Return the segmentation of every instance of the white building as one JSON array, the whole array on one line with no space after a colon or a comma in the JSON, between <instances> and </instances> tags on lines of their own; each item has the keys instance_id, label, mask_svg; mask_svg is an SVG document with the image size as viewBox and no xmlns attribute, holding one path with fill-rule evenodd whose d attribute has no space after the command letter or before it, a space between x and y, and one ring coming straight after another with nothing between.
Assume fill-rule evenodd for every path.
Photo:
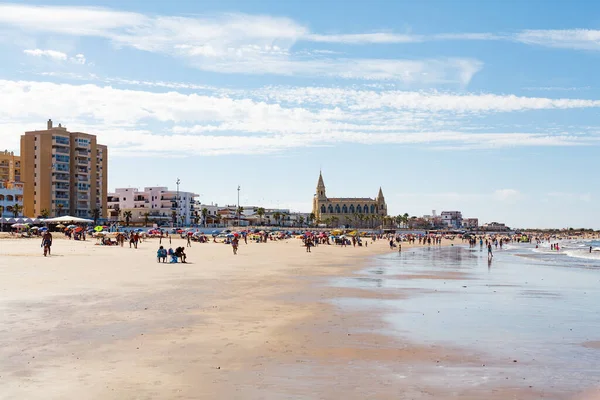
<instances>
[{"instance_id":1,"label":"white building","mask_svg":"<svg viewBox=\"0 0 600 400\"><path fill-rule=\"evenodd\" d=\"M174 190L170 190L166 187L145 187L142 192L136 188L118 188L112 193L108 193L107 204L109 212L109 218L113 220L125 220L125 212L131 212L131 217L130 222L136 223L148 220L152 223L172 223L175 225L190 225L195 222L195 197L199 196L191 192L187 192Z\"/></svg>"},{"instance_id":2,"label":"white building","mask_svg":"<svg viewBox=\"0 0 600 400\"><path fill-rule=\"evenodd\" d=\"M218 214L219 209L218 205L214 204L203 204L200 202L196 201L193 206L194 208L194 215L197 215L199 218L199 225L208 226L216 226L220 223L219 212ZM201 210L206 209L206 216L205 218Z\"/></svg>"},{"instance_id":3,"label":"white building","mask_svg":"<svg viewBox=\"0 0 600 400\"><path fill-rule=\"evenodd\" d=\"M12 207L16 204L20 205L20 211L18 216L23 215L23 183L10 183L0 182L0 218L4 217L9 218L14 217L14 213L12 211Z\"/></svg>"},{"instance_id":4,"label":"white building","mask_svg":"<svg viewBox=\"0 0 600 400\"><path fill-rule=\"evenodd\" d=\"M462 227L462 213L459 211L443 211L441 214L441 218L443 223L450 228L452 228L457 229Z\"/></svg>"}]
</instances>

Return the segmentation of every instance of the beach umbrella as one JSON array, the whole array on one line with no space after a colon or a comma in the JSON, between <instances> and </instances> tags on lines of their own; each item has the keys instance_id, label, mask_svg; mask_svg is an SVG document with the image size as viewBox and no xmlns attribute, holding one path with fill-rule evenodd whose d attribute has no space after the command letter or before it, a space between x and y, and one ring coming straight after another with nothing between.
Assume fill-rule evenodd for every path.
<instances>
[{"instance_id":1,"label":"beach umbrella","mask_svg":"<svg viewBox=\"0 0 600 400\"><path fill-rule=\"evenodd\" d=\"M74 229L78 226L72 224L70 225L68 225L67 228L70 229Z\"/></svg>"},{"instance_id":2,"label":"beach umbrella","mask_svg":"<svg viewBox=\"0 0 600 400\"><path fill-rule=\"evenodd\" d=\"M238 237L239 235L240 234L236 232L232 234L234 235L232 236Z\"/></svg>"},{"instance_id":3,"label":"beach umbrella","mask_svg":"<svg viewBox=\"0 0 600 400\"><path fill-rule=\"evenodd\" d=\"M16 224L12 224L11 227L12 228L21 228L25 226L25 224L19 223L14 223Z\"/></svg>"},{"instance_id":4,"label":"beach umbrella","mask_svg":"<svg viewBox=\"0 0 600 400\"><path fill-rule=\"evenodd\" d=\"M105 228L102 226L97 226L93 229L95 230L93 231L100 232Z\"/></svg>"},{"instance_id":5,"label":"beach umbrella","mask_svg":"<svg viewBox=\"0 0 600 400\"><path fill-rule=\"evenodd\" d=\"M39 231L46 231L49 229L46 227L41 227L43 228L39 228Z\"/></svg>"},{"instance_id":6,"label":"beach umbrella","mask_svg":"<svg viewBox=\"0 0 600 400\"><path fill-rule=\"evenodd\" d=\"M57 227L55 228L63 229L61 228L65 228L65 226L61 224L59 224L55 226Z\"/></svg>"},{"instance_id":7,"label":"beach umbrella","mask_svg":"<svg viewBox=\"0 0 600 400\"><path fill-rule=\"evenodd\" d=\"M34 226L30 228L32 229L30 230L37 230L40 228L36 226Z\"/></svg>"}]
</instances>

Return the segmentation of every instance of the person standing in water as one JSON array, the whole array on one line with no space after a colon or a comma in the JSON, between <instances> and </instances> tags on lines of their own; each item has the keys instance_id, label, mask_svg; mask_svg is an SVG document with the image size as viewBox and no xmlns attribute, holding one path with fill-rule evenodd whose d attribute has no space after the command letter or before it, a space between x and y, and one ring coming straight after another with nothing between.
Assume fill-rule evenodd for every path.
<instances>
[{"instance_id":1,"label":"person standing in water","mask_svg":"<svg viewBox=\"0 0 600 400\"><path fill-rule=\"evenodd\" d=\"M488 244L488 260L491 260L493 257L492 249L492 245L490 241Z\"/></svg>"},{"instance_id":2,"label":"person standing in water","mask_svg":"<svg viewBox=\"0 0 600 400\"><path fill-rule=\"evenodd\" d=\"M52 237L51 233L47 230L44 234L42 238L43 255L46 257L46 256L51 254Z\"/></svg>"}]
</instances>

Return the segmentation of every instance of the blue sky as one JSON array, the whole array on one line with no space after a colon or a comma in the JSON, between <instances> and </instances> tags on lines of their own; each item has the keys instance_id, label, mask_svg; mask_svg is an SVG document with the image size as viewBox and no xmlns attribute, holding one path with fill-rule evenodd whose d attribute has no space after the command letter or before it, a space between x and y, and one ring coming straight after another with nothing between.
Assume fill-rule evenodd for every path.
<instances>
[{"instance_id":1,"label":"blue sky","mask_svg":"<svg viewBox=\"0 0 600 400\"><path fill-rule=\"evenodd\" d=\"M98 134L99 141L109 146L109 188L167 185L172 187L179 176L182 190L199 192L202 202L235 203L239 183L242 202L309 211L320 168L330 196L375 196L381 185L391 214L427 215L433 210L462 210L465 217L479 217L481 222L500 221L516 227L600 227L600 214L595 210L600 191L596 183L600 135L599 123L600 6L588 1L368 1L185 1L74 2L25 1L18 3L0 3L0 91L0 146L17 151L22 131L43 128L48 117L74 130Z\"/></svg>"}]
</instances>

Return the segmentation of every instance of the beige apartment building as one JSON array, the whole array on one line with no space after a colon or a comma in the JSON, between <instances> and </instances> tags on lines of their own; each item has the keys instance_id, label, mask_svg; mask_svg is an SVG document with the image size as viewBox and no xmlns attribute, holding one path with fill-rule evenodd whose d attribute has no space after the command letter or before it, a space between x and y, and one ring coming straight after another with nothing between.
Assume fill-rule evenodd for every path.
<instances>
[{"instance_id":1,"label":"beige apartment building","mask_svg":"<svg viewBox=\"0 0 600 400\"><path fill-rule=\"evenodd\" d=\"M46 130L26 132L21 137L21 178L24 183L24 215L28 217L44 216L46 210L51 217L65 215L70 215L85 218L93 218L93 210L99 210L99 218L107 218L107 147L97 143L95 135L79 132L70 132L60 124L54 128L52 120L48 120Z\"/></svg>"},{"instance_id":2,"label":"beige apartment building","mask_svg":"<svg viewBox=\"0 0 600 400\"><path fill-rule=\"evenodd\" d=\"M21 158L13 153L6 150L0 152L0 182L6 184L21 181Z\"/></svg>"}]
</instances>

